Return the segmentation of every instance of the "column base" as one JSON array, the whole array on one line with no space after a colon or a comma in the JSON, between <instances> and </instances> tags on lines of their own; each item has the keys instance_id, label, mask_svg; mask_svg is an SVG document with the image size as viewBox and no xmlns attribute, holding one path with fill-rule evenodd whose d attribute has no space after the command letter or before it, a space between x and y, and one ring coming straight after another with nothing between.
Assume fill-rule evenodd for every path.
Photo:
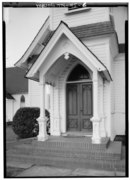
<instances>
[{"instance_id":1,"label":"column base","mask_svg":"<svg viewBox=\"0 0 130 180\"><path fill-rule=\"evenodd\" d=\"M100 144L101 142L100 129L100 121L101 119L97 116L95 116L91 118L91 120L93 124L93 129L92 142L94 144Z\"/></svg>"},{"instance_id":2,"label":"column base","mask_svg":"<svg viewBox=\"0 0 130 180\"><path fill-rule=\"evenodd\" d=\"M93 138L92 136L92 144L101 144L101 138Z\"/></svg>"},{"instance_id":3,"label":"column base","mask_svg":"<svg viewBox=\"0 0 130 180\"><path fill-rule=\"evenodd\" d=\"M40 116L37 120L39 124L39 135L37 137L38 141L45 141L49 138L48 137L46 130L46 118L41 117Z\"/></svg>"},{"instance_id":4,"label":"column base","mask_svg":"<svg viewBox=\"0 0 130 180\"><path fill-rule=\"evenodd\" d=\"M38 141L46 141L48 138L48 136L44 136L38 135L37 138Z\"/></svg>"},{"instance_id":5,"label":"column base","mask_svg":"<svg viewBox=\"0 0 130 180\"><path fill-rule=\"evenodd\" d=\"M108 135L106 135L105 122L106 117L103 113L100 124L100 136L102 137L106 137Z\"/></svg>"},{"instance_id":6,"label":"column base","mask_svg":"<svg viewBox=\"0 0 130 180\"><path fill-rule=\"evenodd\" d=\"M60 136L62 134L60 132L56 131L52 131L51 135L56 136Z\"/></svg>"}]
</instances>

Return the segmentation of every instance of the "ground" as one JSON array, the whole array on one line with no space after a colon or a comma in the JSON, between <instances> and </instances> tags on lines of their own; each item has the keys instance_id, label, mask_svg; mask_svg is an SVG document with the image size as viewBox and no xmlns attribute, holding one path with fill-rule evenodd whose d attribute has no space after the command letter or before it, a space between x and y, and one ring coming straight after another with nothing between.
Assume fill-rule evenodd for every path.
<instances>
[{"instance_id":1,"label":"ground","mask_svg":"<svg viewBox=\"0 0 130 180\"><path fill-rule=\"evenodd\" d=\"M48 177L54 177L58 176L62 177L64 176L68 177L69 176L78 176L82 177L91 176L125 176L125 172L106 171L100 170L102 171L91 169L85 169L81 168L73 169L67 169L45 166L38 166L34 164L29 163L27 164L26 162L26 164L18 162L5 162L7 163L6 172L6 177ZM7 126L6 129L6 138L7 150L13 148L13 146L20 143L20 141L14 133L11 126Z\"/></svg>"}]
</instances>

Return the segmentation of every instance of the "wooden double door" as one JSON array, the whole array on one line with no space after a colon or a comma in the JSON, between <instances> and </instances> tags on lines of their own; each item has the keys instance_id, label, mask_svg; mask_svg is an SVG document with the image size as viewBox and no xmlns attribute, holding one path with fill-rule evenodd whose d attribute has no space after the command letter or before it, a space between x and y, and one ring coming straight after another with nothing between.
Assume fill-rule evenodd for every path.
<instances>
[{"instance_id":1,"label":"wooden double door","mask_svg":"<svg viewBox=\"0 0 130 180\"><path fill-rule=\"evenodd\" d=\"M92 132L92 123L90 120L90 119L92 116L92 106L93 108L92 101L92 83L75 83L71 84L67 84L67 92L66 90L67 96L67 131L79 131Z\"/></svg>"}]
</instances>

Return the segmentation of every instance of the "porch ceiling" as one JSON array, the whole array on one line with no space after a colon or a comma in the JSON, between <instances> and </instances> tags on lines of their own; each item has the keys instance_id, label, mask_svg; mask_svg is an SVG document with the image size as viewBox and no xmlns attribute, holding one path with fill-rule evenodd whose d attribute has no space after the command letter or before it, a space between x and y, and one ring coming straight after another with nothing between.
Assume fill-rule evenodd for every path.
<instances>
[{"instance_id":1,"label":"porch ceiling","mask_svg":"<svg viewBox=\"0 0 130 180\"><path fill-rule=\"evenodd\" d=\"M70 66L70 64L74 63L75 62L77 63L81 61L76 57L71 54L69 54L69 58L67 61L64 57L64 55L60 56L57 60L49 69L46 73L45 75L45 79L46 83L51 83L53 84L64 70Z\"/></svg>"}]
</instances>

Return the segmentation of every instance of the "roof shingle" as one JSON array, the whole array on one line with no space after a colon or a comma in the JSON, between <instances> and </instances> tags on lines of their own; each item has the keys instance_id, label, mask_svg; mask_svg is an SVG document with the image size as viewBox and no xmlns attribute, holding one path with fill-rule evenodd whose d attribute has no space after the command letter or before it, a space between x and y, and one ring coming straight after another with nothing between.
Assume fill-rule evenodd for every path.
<instances>
[{"instance_id":1,"label":"roof shingle","mask_svg":"<svg viewBox=\"0 0 130 180\"><path fill-rule=\"evenodd\" d=\"M22 69L17 67L12 67L10 68L6 68L6 91L11 94L15 94L26 93L28 92L28 79L27 79L24 77L26 72L24 72L26 71Z\"/></svg>"},{"instance_id":2,"label":"roof shingle","mask_svg":"<svg viewBox=\"0 0 130 180\"><path fill-rule=\"evenodd\" d=\"M112 21L105 21L107 22L103 22L91 24L80 26L70 28L73 33L79 38L90 37L102 35L107 34L114 33L115 31L113 26L111 22Z\"/></svg>"},{"instance_id":3,"label":"roof shingle","mask_svg":"<svg viewBox=\"0 0 130 180\"><path fill-rule=\"evenodd\" d=\"M82 26L70 27L70 30L79 38L83 38L97 36L101 35L110 34L115 32L114 27L111 21L107 21L105 22L95 23L91 24L83 25ZM50 31L50 32L42 44L43 44L45 47L53 35L55 31Z\"/></svg>"}]
</instances>

